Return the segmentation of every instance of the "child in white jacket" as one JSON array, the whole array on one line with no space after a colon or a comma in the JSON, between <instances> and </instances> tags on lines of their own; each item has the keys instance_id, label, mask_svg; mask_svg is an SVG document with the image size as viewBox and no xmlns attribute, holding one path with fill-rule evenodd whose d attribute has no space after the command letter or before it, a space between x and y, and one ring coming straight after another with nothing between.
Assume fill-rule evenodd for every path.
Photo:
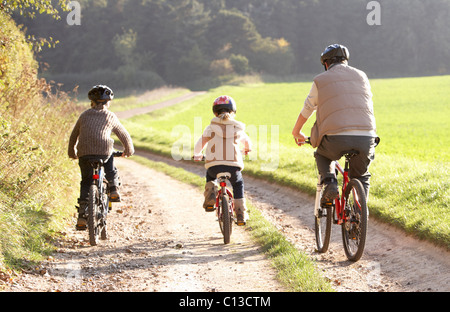
<instances>
[{"instance_id":1,"label":"child in white jacket","mask_svg":"<svg viewBox=\"0 0 450 312\"><path fill-rule=\"evenodd\" d=\"M246 154L251 151L251 142L245 131L245 124L234 119L236 112L236 102L229 96L224 95L219 97L214 101L213 108L213 112L215 116L205 130L202 136L195 145L194 152L194 161L201 161L203 157L202 150L207 146L205 154L206 160L205 168L207 169L206 175L205 196L205 201L203 206L206 211L213 211L215 202L214 181L218 173L227 172L231 174L230 182L233 188L234 199L238 225L245 225L248 218L248 214L245 202L244 193L244 182L241 171L244 169L243 157L240 148L240 143L244 143L244 153Z\"/></svg>"}]
</instances>

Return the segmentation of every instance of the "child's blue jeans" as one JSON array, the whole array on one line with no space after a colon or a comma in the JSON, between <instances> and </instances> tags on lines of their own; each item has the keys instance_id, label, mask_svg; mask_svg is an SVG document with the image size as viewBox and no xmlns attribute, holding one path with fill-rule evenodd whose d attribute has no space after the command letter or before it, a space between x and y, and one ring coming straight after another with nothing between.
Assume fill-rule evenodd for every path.
<instances>
[{"instance_id":1,"label":"child's blue jeans","mask_svg":"<svg viewBox=\"0 0 450 312\"><path fill-rule=\"evenodd\" d=\"M89 189L92 183L92 177L93 169L89 162L90 161L96 159L101 159L107 163L104 163L105 177L108 181L110 186L116 185L118 177L118 172L114 164L114 157L110 157L101 155L88 155L79 158L79 165L81 172L80 195L78 201L79 203L88 201Z\"/></svg>"},{"instance_id":2,"label":"child's blue jeans","mask_svg":"<svg viewBox=\"0 0 450 312\"><path fill-rule=\"evenodd\" d=\"M213 166L207 169L206 176L206 182L214 181L217 177L217 174L225 172L229 172L231 175L230 182L233 188L233 195L235 199L239 199L244 198L244 182L240 167L221 165L216 165L218 166Z\"/></svg>"}]
</instances>

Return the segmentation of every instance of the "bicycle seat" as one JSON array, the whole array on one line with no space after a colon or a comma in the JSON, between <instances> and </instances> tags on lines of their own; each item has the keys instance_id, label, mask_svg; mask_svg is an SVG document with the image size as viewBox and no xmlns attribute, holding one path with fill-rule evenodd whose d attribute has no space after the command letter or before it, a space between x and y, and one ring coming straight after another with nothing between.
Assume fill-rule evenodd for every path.
<instances>
[{"instance_id":1,"label":"bicycle seat","mask_svg":"<svg viewBox=\"0 0 450 312\"><path fill-rule=\"evenodd\" d=\"M217 179L223 179L221 178L230 179L231 177L231 173L227 172L225 172L217 174Z\"/></svg>"},{"instance_id":2,"label":"bicycle seat","mask_svg":"<svg viewBox=\"0 0 450 312\"><path fill-rule=\"evenodd\" d=\"M342 152L342 153L345 157L350 158L354 156L359 155L359 151L355 150L351 149L353 150L347 150Z\"/></svg>"},{"instance_id":3,"label":"bicycle seat","mask_svg":"<svg viewBox=\"0 0 450 312\"><path fill-rule=\"evenodd\" d=\"M104 163L103 159L93 159L89 160L89 162L92 167L97 167L103 165Z\"/></svg>"}]
</instances>

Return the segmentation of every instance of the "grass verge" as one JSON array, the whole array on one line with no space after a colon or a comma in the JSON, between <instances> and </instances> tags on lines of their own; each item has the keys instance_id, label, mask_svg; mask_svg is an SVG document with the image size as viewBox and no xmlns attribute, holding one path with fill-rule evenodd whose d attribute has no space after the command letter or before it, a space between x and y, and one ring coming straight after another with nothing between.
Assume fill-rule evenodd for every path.
<instances>
[{"instance_id":1,"label":"grass verge","mask_svg":"<svg viewBox=\"0 0 450 312\"><path fill-rule=\"evenodd\" d=\"M316 268L315 264L308 256L297 249L268 221L264 218L260 211L249 201L246 202L251 212L251 217L247 226L252 229L250 232L255 241L261 245L266 255L268 256L278 273L277 277L281 283L285 285L290 291L303 292L328 292L333 291L332 287ZM155 170L160 171L174 178L183 182L198 187L201 192L204 186L204 178L180 168L173 167L163 162L155 162L139 156L133 156L133 160L145 166Z\"/></svg>"}]
</instances>

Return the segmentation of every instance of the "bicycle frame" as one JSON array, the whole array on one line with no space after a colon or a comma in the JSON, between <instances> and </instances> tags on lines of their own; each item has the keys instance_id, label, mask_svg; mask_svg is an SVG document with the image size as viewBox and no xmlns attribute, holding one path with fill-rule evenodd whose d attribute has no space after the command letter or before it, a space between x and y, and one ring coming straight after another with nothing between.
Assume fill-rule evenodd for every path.
<instances>
[{"instance_id":1,"label":"bicycle frame","mask_svg":"<svg viewBox=\"0 0 450 312\"><path fill-rule=\"evenodd\" d=\"M349 182L348 171L348 162L346 159L345 169L342 168L340 164L336 161L335 163L337 171L341 173L343 177L343 181L342 188L341 197L335 199L335 208L337 219L333 220L335 224L341 225L345 220L346 222L346 216L344 212L344 209L346 204L346 200L344 195L345 193L346 188Z\"/></svg>"},{"instance_id":2,"label":"bicycle frame","mask_svg":"<svg viewBox=\"0 0 450 312\"><path fill-rule=\"evenodd\" d=\"M347 221L347 217L345 213L346 200L344 195L348 184L350 180L348 174L349 168L348 170L349 164L346 158L344 168L340 165L338 161L335 161L335 165L337 173L341 173L343 179L341 191L340 196L335 199L335 208L336 216L337 217L333 216L333 223L340 225L345 221ZM316 196L315 206L314 211L315 216L317 217L319 213L320 201L320 196ZM320 182L317 184L317 188L316 192L320 194L322 190L323 186ZM361 208L358 200L357 205ZM353 196L357 197L355 192Z\"/></svg>"},{"instance_id":3,"label":"bicycle frame","mask_svg":"<svg viewBox=\"0 0 450 312\"><path fill-rule=\"evenodd\" d=\"M227 188L226 183L226 179L220 179L219 182L220 190L219 188L218 193L216 197L216 206L217 216L220 217L220 203L222 199L225 194L229 197L231 205L230 206L230 212L233 217L234 217L234 207L233 196L230 190Z\"/></svg>"}]
</instances>

